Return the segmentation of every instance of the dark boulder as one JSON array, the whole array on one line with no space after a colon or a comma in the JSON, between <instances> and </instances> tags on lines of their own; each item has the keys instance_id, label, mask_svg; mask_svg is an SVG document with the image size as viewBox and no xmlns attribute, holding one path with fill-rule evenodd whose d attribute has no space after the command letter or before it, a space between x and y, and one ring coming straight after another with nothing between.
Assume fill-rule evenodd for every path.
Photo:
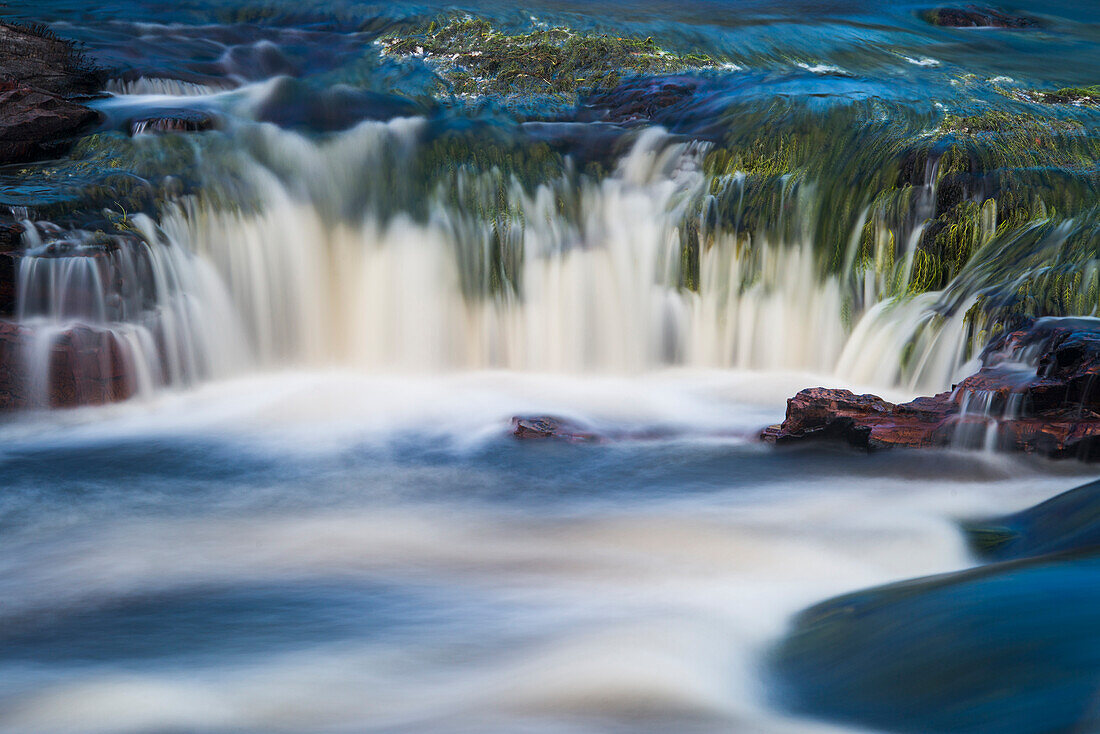
<instances>
[{"instance_id":1,"label":"dark boulder","mask_svg":"<svg viewBox=\"0 0 1100 734\"><path fill-rule=\"evenodd\" d=\"M993 560L1011 560L1058 552L1100 548L1100 481L1094 481L1066 492L1028 509L1002 517L967 521L962 524L971 546L983 558Z\"/></svg>"},{"instance_id":2,"label":"dark boulder","mask_svg":"<svg viewBox=\"0 0 1100 734\"><path fill-rule=\"evenodd\" d=\"M18 266L22 244L23 225L13 221L0 219L0 317L11 317L14 313L16 302L16 287L18 272Z\"/></svg>"},{"instance_id":3,"label":"dark boulder","mask_svg":"<svg viewBox=\"0 0 1100 734\"><path fill-rule=\"evenodd\" d=\"M59 38L43 26L31 26L0 22L0 80L14 80L21 84L55 95L66 97L92 95L100 91L103 81L103 74L87 58L73 42Z\"/></svg>"},{"instance_id":4,"label":"dark boulder","mask_svg":"<svg viewBox=\"0 0 1100 734\"><path fill-rule=\"evenodd\" d=\"M777 704L796 712L881 730L927 734L1051 734L1100 730L1100 710L1094 704L1100 686L1100 582L1100 550L1083 553L1046 556L864 590L823 602L798 615L788 636L778 645L768 663Z\"/></svg>"},{"instance_id":5,"label":"dark boulder","mask_svg":"<svg viewBox=\"0 0 1100 734\"><path fill-rule=\"evenodd\" d=\"M71 102L54 94L14 82L0 82L0 164L25 161L57 154L63 149L66 140L78 134L100 118L98 113L82 105Z\"/></svg>"}]
</instances>

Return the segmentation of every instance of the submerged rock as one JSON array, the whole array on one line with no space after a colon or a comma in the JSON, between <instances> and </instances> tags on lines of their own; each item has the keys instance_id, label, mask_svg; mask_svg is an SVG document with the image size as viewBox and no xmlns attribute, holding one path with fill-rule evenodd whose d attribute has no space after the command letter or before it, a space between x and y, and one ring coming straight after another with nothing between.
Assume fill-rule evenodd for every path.
<instances>
[{"instance_id":1,"label":"submerged rock","mask_svg":"<svg viewBox=\"0 0 1100 734\"><path fill-rule=\"evenodd\" d=\"M969 5L964 7L943 7L928 12L925 16L926 20L935 26L962 28L994 28L1027 29L1039 28L1040 24L1036 19L1025 16L1013 14L989 6Z\"/></svg>"},{"instance_id":2,"label":"submerged rock","mask_svg":"<svg viewBox=\"0 0 1100 734\"><path fill-rule=\"evenodd\" d=\"M515 437L521 439L555 439L573 442L594 442L600 440L598 435L588 432L570 422L559 418L546 416L536 417L517 417L512 418L512 432Z\"/></svg>"},{"instance_id":3,"label":"submerged rock","mask_svg":"<svg viewBox=\"0 0 1100 734\"><path fill-rule=\"evenodd\" d=\"M984 434L995 428L995 448L1061 457L1075 456L1087 460L1100 459L1100 342L1100 321L1093 319L1040 319L1024 329L1006 334L988 346L983 355L983 368L948 392L895 405L873 395L856 396L849 391L820 388L805 389L789 400L784 423L764 429L762 439L779 443L815 438L839 440L860 448L947 446L976 429Z\"/></svg>"},{"instance_id":4,"label":"submerged rock","mask_svg":"<svg viewBox=\"0 0 1100 734\"><path fill-rule=\"evenodd\" d=\"M788 636L779 645L768 662L780 704L797 712L884 730L928 734L967 732L987 734L1049 734L1055 732L1096 731L1100 724L1100 712L1093 703L1100 683L1100 639L1094 634L1100 623L1100 550L1081 554L1048 556L889 585L845 595L817 605L798 615Z\"/></svg>"},{"instance_id":5,"label":"submerged rock","mask_svg":"<svg viewBox=\"0 0 1100 734\"><path fill-rule=\"evenodd\" d=\"M532 95L571 100L579 94L615 88L626 77L671 74L722 68L720 60L701 54L680 54L662 48L651 38L631 38L584 32L565 27L536 27L527 33L508 33L497 29L486 19L464 17L441 20L403 35L391 35L380 42L383 57L419 59L427 63L439 74L444 92L462 97Z\"/></svg>"},{"instance_id":6,"label":"submerged rock","mask_svg":"<svg viewBox=\"0 0 1100 734\"><path fill-rule=\"evenodd\" d=\"M1028 509L1002 517L963 522L971 547L982 557L993 560L1009 560L1037 556L1050 553L1100 548L1100 481L1094 481L1066 492Z\"/></svg>"},{"instance_id":7,"label":"submerged rock","mask_svg":"<svg viewBox=\"0 0 1100 734\"><path fill-rule=\"evenodd\" d=\"M594 94L585 101L585 106L599 114L608 122L649 121L668 111L673 110L694 98L703 83L700 78L688 76L640 78L627 81L611 89Z\"/></svg>"}]
</instances>

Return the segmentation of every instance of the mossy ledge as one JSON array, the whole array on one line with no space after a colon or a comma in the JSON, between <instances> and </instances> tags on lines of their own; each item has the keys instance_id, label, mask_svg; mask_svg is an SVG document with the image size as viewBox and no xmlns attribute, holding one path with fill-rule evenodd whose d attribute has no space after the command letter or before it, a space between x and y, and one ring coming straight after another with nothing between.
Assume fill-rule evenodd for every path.
<instances>
[{"instance_id":1,"label":"mossy ledge","mask_svg":"<svg viewBox=\"0 0 1100 734\"><path fill-rule=\"evenodd\" d=\"M1080 87L1066 87L1051 91L1037 90L1020 90L1011 95L1024 101L1054 105L1072 105L1080 107L1093 107L1100 106L1100 83L1088 86Z\"/></svg>"},{"instance_id":2,"label":"mossy ledge","mask_svg":"<svg viewBox=\"0 0 1100 734\"><path fill-rule=\"evenodd\" d=\"M681 54L663 49L651 38L633 38L580 32L564 27L540 27L525 33L508 34L493 27L487 20L465 17L436 21L403 34L391 35L380 40L382 56L422 59L434 68L442 82L441 92L461 97L508 96L548 96L571 102L582 94L610 89L618 85L624 77L678 73L729 68L720 60L705 54Z\"/></svg>"}]
</instances>

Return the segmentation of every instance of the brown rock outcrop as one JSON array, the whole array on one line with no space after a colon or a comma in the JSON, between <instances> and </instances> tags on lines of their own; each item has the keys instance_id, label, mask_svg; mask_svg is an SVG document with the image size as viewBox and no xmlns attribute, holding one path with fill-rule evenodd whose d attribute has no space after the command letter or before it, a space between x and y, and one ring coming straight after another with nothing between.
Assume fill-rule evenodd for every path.
<instances>
[{"instance_id":1,"label":"brown rock outcrop","mask_svg":"<svg viewBox=\"0 0 1100 734\"><path fill-rule=\"evenodd\" d=\"M1040 319L1025 329L1012 332L994 341L983 353L983 368L948 392L895 405L873 395L856 395L849 391L810 387L789 400L784 423L763 429L762 438L777 444L814 438L840 441L865 449L964 445L975 436L982 436L996 448L1059 457L1073 456L1090 460L1100 459L1100 330L1100 321L1088 319ZM1032 370L1020 364L1033 364Z\"/></svg>"},{"instance_id":2,"label":"brown rock outcrop","mask_svg":"<svg viewBox=\"0 0 1100 734\"><path fill-rule=\"evenodd\" d=\"M600 437L595 434L588 432L565 420L549 416L533 417L517 417L512 418L512 432L515 437L521 439L555 439L578 443L583 443L599 441Z\"/></svg>"}]
</instances>

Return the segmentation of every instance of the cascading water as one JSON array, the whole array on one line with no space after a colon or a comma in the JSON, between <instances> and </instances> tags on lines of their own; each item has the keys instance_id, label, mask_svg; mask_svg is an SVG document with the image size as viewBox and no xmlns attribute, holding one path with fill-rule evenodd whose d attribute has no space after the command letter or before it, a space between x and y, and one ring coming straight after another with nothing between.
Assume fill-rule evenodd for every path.
<instances>
[{"instance_id":1,"label":"cascading water","mask_svg":"<svg viewBox=\"0 0 1100 734\"><path fill-rule=\"evenodd\" d=\"M796 225L794 235L705 230L697 291L681 288L681 231L689 206L709 183L699 166L705 145L678 142L656 127L642 132L612 174L600 180L573 174L528 189L495 173L458 170L453 189L490 209L499 190L506 198L504 215L490 216L454 203L443 182L430 196L427 218L396 210L385 199L417 151L425 122L413 119L365 124L319 143L267 125L240 130L243 151L237 160L255 197L255 207L227 208L220 202L193 198L166 205L155 228L149 221L141 228L151 250L172 253L175 266L204 271L209 289L215 272L228 297L201 300L220 315L193 322L204 340L242 343L252 365L339 363L377 372L502 368L528 371L634 373L669 366L837 372L843 379L889 387L901 383L899 357L917 336L917 357L906 387L947 386L966 358L969 335L963 308L945 321L937 316L938 294L888 299L873 282L860 287L868 311L846 329L846 273L824 276L810 235ZM206 366L198 374L218 374L222 370Z\"/></svg>"},{"instance_id":2,"label":"cascading water","mask_svg":"<svg viewBox=\"0 0 1100 734\"><path fill-rule=\"evenodd\" d=\"M135 395L149 397L157 387L189 385L200 378L230 374L232 368L247 364L232 320L234 311L217 278L204 262L177 248L163 246L155 240L154 225L140 214L135 225L145 232L143 237L110 237L79 231L61 232L48 227L49 244L45 243L36 225L24 222L28 248L20 255L17 290L16 318L30 330L23 347L30 388L27 395L32 406L47 407L51 404L51 381L61 359L73 373L76 404L99 403ZM220 321L216 330L204 325L216 317Z\"/></svg>"},{"instance_id":3,"label":"cascading water","mask_svg":"<svg viewBox=\"0 0 1100 734\"><path fill-rule=\"evenodd\" d=\"M897 732L1030 734L1096 729L1096 487L1017 513L1080 482L1086 465L974 448L1068 455L1084 443L1075 415L1100 433L1100 401L1079 356L1100 354L1097 321L1033 322L1045 315L1095 315L1100 307L1099 134L1089 89L1100 54L1095 1L1021 2L1017 26L948 28L940 17L998 21L1016 12L853 0L480 2L459 13L432 3L275 0L141 1L6 0L0 25L0 62L10 57L8 20L31 19L86 47L108 94L74 99L102 114L46 158L0 166L0 305L0 734L347 734L848 734L875 726ZM804 438L815 436L815 409L866 410L866 422L834 420L825 435L885 451L766 445L760 431L807 406ZM562 435L538 438L537 426L562 426Z\"/></svg>"}]
</instances>

